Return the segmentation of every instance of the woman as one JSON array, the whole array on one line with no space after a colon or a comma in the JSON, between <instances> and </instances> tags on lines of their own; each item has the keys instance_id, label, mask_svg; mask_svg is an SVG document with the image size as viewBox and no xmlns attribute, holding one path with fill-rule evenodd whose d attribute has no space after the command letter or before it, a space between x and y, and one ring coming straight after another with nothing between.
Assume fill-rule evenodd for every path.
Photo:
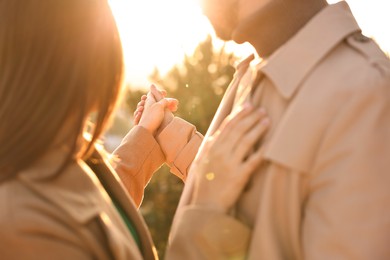
<instances>
[{"instance_id":1,"label":"woman","mask_svg":"<svg viewBox=\"0 0 390 260\"><path fill-rule=\"evenodd\" d=\"M173 118L167 109L175 106L175 101L163 98L154 90L148 94L138 125L132 129L115 152L111 164L97 142L107 126L121 92L123 68L122 51L117 29L109 7L106 0L80 0L51 1L37 0L13 1L0 0L0 123L0 250L2 259L156 259L157 255L146 226L136 208L142 200L143 189L156 169L165 161L174 169L171 171L185 179L189 166L201 141L193 126L177 118ZM224 143L232 137L242 138L251 131L248 127L241 127L233 118L207 146L211 146L207 155L211 158L218 153L218 144ZM210 189L200 176L199 187L205 191L194 200L194 205L208 207L215 204L219 209L229 207L236 197L218 199L219 192ZM251 173L251 165L260 162L260 156L256 153L245 160L233 163L232 167L247 167L245 175L235 177L240 185L225 183L239 190ZM198 176L217 174L219 170L210 167L214 165L199 159L194 168ZM250 126L264 117L249 107L239 112L236 117L246 118ZM175 146L169 145L164 138L179 127L184 130ZM229 178L216 178L216 184L221 185ZM216 199L209 201L205 200L209 195Z\"/></svg>"}]
</instances>

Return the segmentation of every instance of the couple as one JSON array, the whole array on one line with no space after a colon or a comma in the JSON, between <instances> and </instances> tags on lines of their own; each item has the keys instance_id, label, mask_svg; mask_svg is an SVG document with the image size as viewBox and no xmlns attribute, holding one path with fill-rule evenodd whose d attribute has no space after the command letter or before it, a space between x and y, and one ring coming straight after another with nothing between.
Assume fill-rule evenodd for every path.
<instances>
[{"instance_id":1,"label":"couple","mask_svg":"<svg viewBox=\"0 0 390 260\"><path fill-rule=\"evenodd\" d=\"M1 122L7 123L0 133L0 206L0 251L5 259L155 259L156 255L148 232L137 210L143 195L143 189L156 169L164 162L171 166L171 171L186 182L172 228L166 259L389 259L390 253L387 244L390 232L390 161L387 157L390 152L390 62L374 42L363 35L345 1L329 6L325 0L203 0L203 9L220 39L251 43L262 61L255 64L254 55L241 62L203 141L192 125L171 115L177 104L153 87L146 100L141 101L138 125L133 128L113 154L110 163L95 143L106 126L119 95L123 66L119 39L113 18L105 1L60 1L25 0L22 7L18 1L0 1ZM86 123L90 114L94 114L94 125L89 131L91 137L84 137Z\"/></svg>"}]
</instances>

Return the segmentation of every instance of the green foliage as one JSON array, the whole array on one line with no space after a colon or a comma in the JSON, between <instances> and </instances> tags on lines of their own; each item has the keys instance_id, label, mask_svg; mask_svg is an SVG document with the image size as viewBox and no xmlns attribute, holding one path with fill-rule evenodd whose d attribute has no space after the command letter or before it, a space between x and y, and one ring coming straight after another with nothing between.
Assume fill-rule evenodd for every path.
<instances>
[{"instance_id":1,"label":"green foliage","mask_svg":"<svg viewBox=\"0 0 390 260\"><path fill-rule=\"evenodd\" d=\"M223 49L216 51L213 46L211 37L209 37L203 42L201 42L194 52L192 56L185 56L183 63L175 66L170 70L164 78L159 77L158 72L150 79L158 85L167 90L170 96L177 98L180 101L179 110L176 115L194 124L201 133L205 133L214 115L222 97L226 89L232 78L234 71L232 64L234 57L232 54L227 54Z\"/></svg>"},{"instance_id":2,"label":"green foliage","mask_svg":"<svg viewBox=\"0 0 390 260\"><path fill-rule=\"evenodd\" d=\"M182 63L175 66L162 78L156 68L151 77L151 81L161 88L167 90L169 96L179 99L180 104L176 115L195 125L200 133L205 134L224 93L234 74L234 68L232 65L235 60L234 56L225 52L223 48L219 50L215 50L210 36L205 41L201 42L192 55L185 57ZM164 166L156 173L146 189L144 200L141 207L141 211L147 223L161 258L163 257L173 216L175 212L183 186L182 181L169 173L169 168ZM132 112L134 111L144 91L137 90L129 93L127 102Z\"/></svg>"}]
</instances>

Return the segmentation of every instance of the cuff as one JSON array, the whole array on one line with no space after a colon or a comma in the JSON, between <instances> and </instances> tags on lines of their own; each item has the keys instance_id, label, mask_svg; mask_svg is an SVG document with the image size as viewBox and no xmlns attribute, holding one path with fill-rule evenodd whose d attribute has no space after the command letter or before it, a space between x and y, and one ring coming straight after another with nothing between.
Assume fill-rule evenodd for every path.
<instances>
[{"instance_id":1,"label":"cuff","mask_svg":"<svg viewBox=\"0 0 390 260\"><path fill-rule=\"evenodd\" d=\"M112 162L115 169L125 186L137 205L140 205L143 197L144 189L150 180L154 172L163 164L165 159L159 145L154 138L152 134L141 126L134 126L125 137L119 147L112 153Z\"/></svg>"},{"instance_id":2,"label":"cuff","mask_svg":"<svg viewBox=\"0 0 390 260\"><path fill-rule=\"evenodd\" d=\"M121 162L131 163L135 166L132 173L133 175L137 175L145 164L145 163L149 163L152 165L156 165L151 167L156 169L163 164L165 159L163 154L161 150L159 149L159 145L151 133L144 128L140 126L134 126L124 138L119 146L114 151L112 154L112 157L114 164ZM147 159L151 158L151 160Z\"/></svg>"},{"instance_id":3,"label":"cuff","mask_svg":"<svg viewBox=\"0 0 390 260\"><path fill-rule=\"evenodd\" d=\"M186 179L189 166L192 162L194 158L203 139L203 137L200 133L196 132L195 126L182 119L176 116L164 129L156 138L164 154L166 159L166 163L171 167L171 172L176 175L184 181Z\"/></svg>"}]
</instances>

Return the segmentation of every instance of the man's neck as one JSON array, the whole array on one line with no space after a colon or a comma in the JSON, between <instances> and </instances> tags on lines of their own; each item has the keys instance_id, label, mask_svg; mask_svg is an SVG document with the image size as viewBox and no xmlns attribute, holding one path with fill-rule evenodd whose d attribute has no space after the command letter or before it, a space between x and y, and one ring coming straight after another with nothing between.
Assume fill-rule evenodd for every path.
<instances>
[{"instance_id":1,"label":"man's neck","mask_svg":"<svg viewBox=\"0 0 390 260\"><path fill-rule=\"evenodd\" d=\"M265 58L271 55L276 50L286 42L294 35L316 14L328 4L325 0L290 1L284 0L273 0L265 6L242 21L233 33L233 40L238 43L249 42L256 50L259 56Z\"/></svg>"}]
</instances>

